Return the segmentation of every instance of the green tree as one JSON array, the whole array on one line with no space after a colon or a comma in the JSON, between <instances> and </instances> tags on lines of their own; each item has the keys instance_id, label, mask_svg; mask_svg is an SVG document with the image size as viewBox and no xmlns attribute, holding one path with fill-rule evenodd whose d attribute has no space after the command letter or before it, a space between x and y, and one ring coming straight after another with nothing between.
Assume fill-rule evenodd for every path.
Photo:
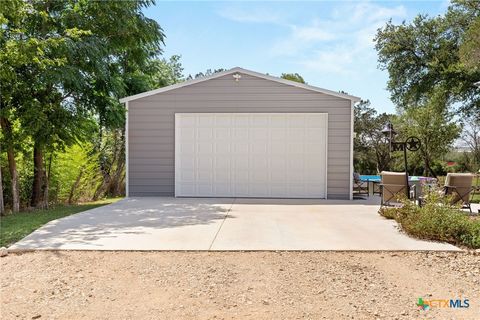
<instances>
[{"instance_id":1,"label":"green tree","mask_svg":"<svg viewBox=\"0 0 480 320\"><path fill-rule=\"evenodd\" d=\"M387 70L389 74L388 89L391 93L392 99L400 109L428 105L430 98L438 94L446 95L445 106L451 109L459 106L461 111L480 114L480 98L479 91L473 84L480 79L480 69L471 67L462 62L460 52L462 46L467 46L462 50L470 52L466 47L475 49L477 30L480 17L480 1L454 1L443 16L430 17L423 15L419 15L410 23L403 22L399 25L394 25L391 21L378 31L375 40L379 58L380 67ZM478 60L473 59L473 64L478 66ZM466 60L473 55L465 53Z\"/></svg>"},{"instance_id":2,"label":"green tree","mask_svg":"<svg viewBox=\"0 0 480 320\"><path fill-rule=\"evenodd\" d=\"M306 83L302 76L297 73L282 73L281 76L282 80L283 79L289 80L301 83L306 84Z\"/></svg>"},{"instance_id":3,"label":"green tree","mask_svg":"<svg viewBox=\"0 0 480 320\"><path fill-rule=\"evenodd\" d=\"M476 19L472 24L466 32L464 36L464 40L460 47L460 54L461 60L467 68L471 68L476 70L480 69L480 19Z\"/></svg>"},{"instance_id":4,"label":"green tree","mask_svg":"<svg viewBox=\"0 0 480 320\"><path fill-rule=\"evenodd\" d=\"M210 76L217 73L222 72L227 70L223 68L219 68L217 69L208 69L204 72L200 72L198 73L193 76L190 73L187 77L186 80L190 80L205 77Z\"/></svg>"},{"instance_id":5,"label":"green tree","mask_svg":"<svg viewBox=\"0 0 480 320\"><path fill-rule=\"evenodd\" d=\"M446 102L442 101L446 97L433 97L428 104L414 108L410 108L402 112L398 118L397 124L399 125L400 139L404 140L410 136L417 136L421 141L421 145L420 149L417 153L423 163L424 170L423 175L436 177L437 173L432 168L435 160L440 159L447 154L455 141L460 135L461 130L460 126L455 123L452 112L448 112L444 106Z\"/></svg>"},{"instance_id":6,"label":"green tree","mask_svg":"<svg viewBox=\"0 0 480 320\"><path fill-rule=\"evenodd\" d=\"M157 59L152 61L150 65L151 70L149 69L147 73L150 77L150 82L149 86L152 88L158 88L167 86L175 84L184 81L183 71L183 67L180 61L181 56L177 55L173 55L168 59Z\"/></svg>"},{"instance_id":7,"label":"green tree","mask_svg":"<svg viewBox=\"0 0 480 320\"><path fill-rule=\"evenodd\" d=\"M48 200L44 193L48 191L48 178L44 166L44 156L46 152L53 153L88 137L93 128L93 120L98 120L98 128L123 128L124 110L117 98L143 91L147 86L137 85L151 60L160 54L164 35L159 25L153 20L146 18L141 11L153 1L104 2L88 1L71 2L67 1L26 2L17 0L2 2L0 17L2 23L0 81L7 86L2 86L2 129L6 138L7 150L14 150L12 124L18 122L19 132L27 132L33 140L34 173L31 204L39 207Z\"/></svg>"},{"instance_id":8,"label":"green tree","mask_svg":"<svg viewBox=\"0 0 480 320\"><path fill-rule=\"evenodd\" d=\"M386 123L392 120L392 116L385 113L378 114L376 110L370 106L370 101L364 100L355 105L354 114L354 130L355 134L354 143L354 167L356 172L360 172L364 174L375 174L384 170L388 170L392 159L390 154L389 147L381 131Z\"/></svg>"}]
</instances>

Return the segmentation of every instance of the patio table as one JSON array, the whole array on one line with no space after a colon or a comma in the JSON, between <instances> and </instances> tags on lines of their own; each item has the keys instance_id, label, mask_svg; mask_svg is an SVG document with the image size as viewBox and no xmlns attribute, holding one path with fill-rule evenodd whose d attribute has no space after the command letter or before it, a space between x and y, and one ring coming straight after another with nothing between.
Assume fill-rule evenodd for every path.
<instances>
[{"instance_id":1,"label":"patio table","mask_svg":"<svg viewBox=\"0 0 480 320\"><path fill-rule=\"evenodd\" d=\"M435 178L419 176L409 176L409 181L410 185L415 185L415 200L418 200L422 196L424 187L429 187L433 186L437 184L437 180ZM360 175L360 179L365 182L369 183L369 196L373 196L374 190L375 185L381 183L381 175Z\"/></svg>"}]
</instances>

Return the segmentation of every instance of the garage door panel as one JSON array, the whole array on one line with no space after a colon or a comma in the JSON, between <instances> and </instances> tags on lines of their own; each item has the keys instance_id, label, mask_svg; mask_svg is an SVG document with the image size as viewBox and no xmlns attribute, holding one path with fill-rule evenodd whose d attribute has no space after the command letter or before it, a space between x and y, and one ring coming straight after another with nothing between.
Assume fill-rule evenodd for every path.
<instances>
[{"instance_id":1,"label":"garage door panel","mask_svg":"<svg viewBox=\"0 0 480 320\"><path fill-rule=\"evenodd\" d=\"M267 128L257 127L259 128L253 127L249 130L251 140L268 140L268 130Z\"/></svg>"},{"instance_id":2,"label":"garage door panel","mask_svg":"<svg viewBox=\"0 0 480 320\"><path fill-rule=\"evenodd\" d=\"M232 145L232 153L235 155L243 155L248 154L249 150L249 144L248 142L240 141Z\"/></svg>"},{"instance_id":3,"label":"garage door panel","mask_svg":"<svg viewBox=\"0 0 480 320\"><path fill-rule=\"evenodd\" d=\"M283 114L215 114L202 113L204 114L176 114L175 161L175 196L236 197L267 197L324 198L326 194L326 152L327 118L326 114L313 113Z\"/></svg>"},{"instance_id":4,"label":"garage door panel","mask_svg":"<svg viewBox=\"0 0 480 320\"><path fill-rule=\"evenodd\" d=\"M179 145L180 153L182 153L183 155L187 155L189 154L193 155L195 152L195 145L193 142L187 141L182 141L180 147Z\"/></svg>"},{"instance_id":5,"label":"garage door panel","mask_svg":"<svg viewBox=\"0 0 480 320\"><path fill-rule=\"evenodd\" d=\"M244 185L248 186L249 178L249 171L247 170L236 170L232 175L233 178L236 183L235 182L235 186L240 185Z\"/></svg>"},{"instance_id":6,"label":"garage door panel","mask_svg":"<svg viewBox=\"0 0 480 320\"><path fill-rule=\"evenodd\" d=\"M211 155L213 152L213 143L211 142L198 141L196 145L197 147L196 153L204 155Z\"/></svg>"},{"instance_id":7,"label":"garage door panel","mask_svg":"<svg viewBox=\"0 0 480 320\"><path fill-rule=\"evenodd\" d=\"M264 171L255 171L257 172L250 171L248 175L249 177L249 184L260 184L265 185L265 184L267 185L263 187L268 187L269 179L269 173Z\"/></svg>"},{"instance_id":8,"label":"garage door panel","mask_svg":"<svg viewBox=\"0 0 480 320\"><path fill-rule=\"evenodd\" d=\"M214 193L220 197L228 197L233 195L233 191L231 188L233 187L228 183L216 183L214 186Z\"/></svg>"},{"instance_id":9,"label":"garage door panel","mask_svg":"<svg viewBox=\"0 0 480 320\"><path fill-rule=\"evenodd\" d=\"M215 117L215 126L219 127L223 127L230 128L232 125L232 120L233 120L231 116L227 114L217 114L213 117Z\"/></svg>"},{"instance_id":10,"label":"garage door panel","mask_svg":"<svg viewBox=\"0 0 480 320\"><path fill-rule=\"evenodd\" d=\"M314 157L320 157L325 158L325 150L319 149L318 150L318 145L320 142L320 141L318 142L305 142L304 146L305 150L307 150L310 156L314 155Z\"/></svg>"},{"instance_id":11,"label":"garage door panel","mask_svg":"<svg viewBox=\"0 0 480 320\"><path fill-rule=\"evenodd\" d=\"M230 128L226 128L220 127L222 128L215 128L214 131L214 135L215 139L220 140L229 140L231 139L230 134L231 134L231 130Z\"/></svg>"},{"instance_id":12,"label":"garage door panel","mask_svg":"<svg viewBox=\"0 0 480 320\"><path fill-rule=\"evenodd\" d=\"M231 173L229 168L216 168L216 169L214 172L214 178L215 184L226 184L230 183L231 179Z\"/></svg>"},{"instance_id":13,"label":"garage door panel","mask_svg":"<svg viewBox=\"0 0 480 320\"><path fill-rule=\"evenodd\" d=\"M194 170L190 170L184 169L180 174L180 180L183 182L189 182L193 183L195 180L195 172Z\"/></svg>"},{"instance_id":14,"label":"garage door panel","mask_svg":"<svg viewBox=\"0 0 480 320\"><path fill-rule=\"evenodd\" d=\"M224 157L219 157L215 159L215 167L218 169L224 169L230 170L230 169L232 165L232 161L231 156L226 156Z\"/></svg>"},{"instance_id":15,"label":"garage door panel","mask_svg":"<svg viewBox=\"0 0 480 320\"><path fill-rule=\"evenodd\" d=\"M281 128L283 129L287 127L287 115L285 114L276 114L270 116L270 127L273 128Z\"/></svg>"},{"instance_id":16,"label":"garage door panel","mask_svg":"<svg viewBox=\"0 0 480 320\"><path fill-rule=\"evenodd\" d=\"M199 115L197 118L198 120L197 124L198 128L207 128L211 130L212 126L213 128L214 121L215 119L209 115L207 114L203 115Z\"/></svg>"},{"instance_id":17,"label":"garage door panel","mask_svg":"<svg viewBox=\"0 0 480 320\"><path fill-rule=\"evenodd\" d=\"M222 156L229 156L231 152L231 145L226 143L217 142L214 146L214 150L215 154Z\"/></svg>"},{"instance_id":18,"label":"garage door panel","mask_svg":"<svg viewBox=\"0 0 480 320\"><path fill-rule=\"evenodd\" d=\"M250 119L250 123L252 127L257 128L265 128L269 126L269 116L267 115L259 115L255 116L251 116Z\"/></svg>"},{"instance_id":19,"label":"garage door panel","mask_svg":"<svg viewBox=\"0 0 480 320\"><path fill-rule=\"evenodd\" d=\"M251 166L253 169L264 170L268 170L268 165L269 163L268 158L264 157L265 158L251 157L250 156ZM256 172L257 172L257 170L253 170Z\"/></svg>"},{"instance_id":20,"label":"garage door panel","mask_svg":"<svg viewBox=\"0 0 480 320\"><path fill-rule=\"evenodd\" d=\"M289 128L288 131L287 140L290 141L297 142L302 140L305 139L305 128Z\"/></svg>"},{"instance_id":21,"label":"garage door panel","mask_svg":"<svg viewBox=\"0 0 480 320\"><path fill-rule=\"evenodd\" d=\"M185 157L180 160L181 161L181 165L184 170L184 171L193 170L195 166L195 161L193 157Z\"/></svg>"},{"instance_id":22,"label":"garage door panel","mask_svg":"<svg viewBox=\"0 0 480 320\"><path fill-rule=\"evenodd\" d=\"M255 140L250 143L251 154L261 156L265 156L267 153L267 147L268 143L265 141L261 141ZM254 157L253 160L255 159Z\"/></svg>"},{"instance_id":23,"label":"garage door panel","mask_svg":"<svg viewBox=\"0 0 480 320\"><path fill-rule=\"evenodd\" d=\"M287 151L288 153L294 155L292 156L298 155L302 155L302 159L303 159L304 149L304 145L302 144L300 144L294 141L290 141L288 142L287 143Z\"/></svg>"},{"instance_id":24,"label":"garage door panel","mask_svg":"<svg viewBox=\"0 0 480 320\"><path fill-rule=\"evenodd\" d=\"M211 128L200 127L196 129L197 131L197 136L199 141L211 141L213 137L213 129ZM195 129L192 130L195 131Z\"/></svg>"},{"instance_id":25,"label":"garage door panel","mask_svg":"<svg viewBox=\"0 0 480 320\"><path fill-rule=\"evenodd\" d=\"M305 129L305 139L310 142L313 141L320 141L325 138L324 137L325 133L325 129L323 128L309 128Z\"/></svg>"},{"instance_id":26,"label":"garage door panel","mask_svg":"<svg viewBox=\"0 0 480 320\"><path fill-rule=\"evenodd\" d=\"M233 137L236 141L241 140L248 140L249 138L249 131L247 127L243 128L242 128L237 127L232 129L232 139Z\"/></svg>"},{"instance_id":27,"label":"garage door panel","mask_svg":"<svg viewBox=\"0 0 480 320\"><path fill-rule=\"evenodd\" d=\"M287 137L286 127L281 127L277 128L273 127L270 130L270 141L278 141L283 142ZM275 122L276 121L272 122L275 123Z\"/></svg>"},{"instance_id":28,"label":"garage door panel","mask_svg":"<svg viewBox=\"0 0 480 320\"><path fill-rule=\"evenodd\" d=\"M285 141L272 141L267 145L269 146L268 151L271 156L283 156L285 155L287 146L285 145Z\"/></svg>"},{"instance_id":29,"label":"garage door panel","mask_svg":"<svg viewBox=\"0 0 480 320\"><path fill-rule=\"evenodd\" d=\"M287 162L286 159L279 157L272 157L274 158L270 159L270 165L272 169L271 172L272 174L276 173L275 174L281 173L284 174L286 170L286 166Z\"/></svg>"},{"instance_id":30,"label":"garage door panel","mask_svg":"<svg viewBox=\"0 0 480 320\"><path fill-rule=\"evenodd\" d=\"M241 128L248 128L250 125L250 116L247 114L240 114L234 117L234 126L236 129Z\"/></svg>"},{"instance_id":31,"label":"garage door panel","mask_svg":"<svg viewBox=\"0 0 480 320\"><path fill-rule=\"evenodd\" d=\"M287 117L287 124L289 128L304 128L305 126L305 116L301 114L292 114Z\"/></svg>"},{"instance_id":32,"label":"garage door panel","mask_svg":"<svg viewBox=\"0 0 480 320\"><path fill-rule=\"evenodd\" d=\"M197 193L196 195L203 197L208 197L215 193L214 192L213 186L211 183L205 184L207 183L202 183L197 185Z\"/></svg>"}]
</instances>

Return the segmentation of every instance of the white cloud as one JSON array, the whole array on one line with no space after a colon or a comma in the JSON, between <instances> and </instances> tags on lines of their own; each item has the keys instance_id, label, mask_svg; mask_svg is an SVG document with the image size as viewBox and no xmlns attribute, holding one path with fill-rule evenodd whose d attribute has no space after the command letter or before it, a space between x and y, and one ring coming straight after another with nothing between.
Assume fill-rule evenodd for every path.
<instances>
[{"instance_id":1,"label":"white cloud","mask_svg":"<svg viewBox=\"0 0 480 320\"><path fill-rule=\"evenodd\" d=\"M290 25L290 33L285 40L277 41L272 47L270 52L274 55L280 55L293 56L311 49L321 42L326 42L334 40L336 36L332 33L316 25L302 26Z\"/></svg>"},{"instance_id":2,"label":"white cloud","mask_svg":"<svg viewBox=\"0 0 480 320\"><path fill-rule=\"evenodd\" d=\"M299 40L308 42L313 41L322 41L333 40L336 36L320 27L312 26L303 27L293 26L293 37Z\"/></svg>"},{"instance_id":3,"label":"white cloud","mask_svg":"<svg viewBox=\"0 0 480 320\"><path fill-rule=\"evenodd\" d=\"M347 16L350 23L356 23L375 22L380 20L385 21L391 18L398 17L406 17L407 13L406 8L402 5L397 6L392 8L386 7L382 7L381 5L372 3L367 1L363 1L352 5L348 5L340 10L349 10L343 12L351 12L353 15ZM345 18L345 14L343 17Z\"/></svg>"},{"instance_id":4,"label":"white cloud","mask_svg":"<svg viewBox=\"0 0 480 320\"><path fill-rule=\"evenodd\" d=\"M251 6L231 5L223 8L217 13L222 17L234 21L244 23L256 23L271 24L281 29L283 36L273 41L269 53L273 58L288 57L297 64L316 71L342 75L348 75L363 69L376 71L377 59L373 39L378 29L391 19L395 21L407 19L407 11L404 5L389 6L367 0L356 2L338 2L331 11L301 23L292 23L292 12L283 12L272 6Z\"/></svg>"},{"instance_id":5,"label":"white cloud","mask_svg":"<svg viewBox=\"0 0 480 320\"><path fill-rule=\"evenodd\" d=\"M378 29L390 19L398 20L407 18L407 12L405 6L388 7L365 1L354 3L342 4L334 8L326 18L313 20L304 25L290 25L290 32L286 38L279 40L272 45L271 54L278 57L283 56L294 57L298 64L316 71L344 75L349 74L360 66L368 64L369 68L375 70L376 62L376 54L373 39Z\"/></svg>"},{"instance_id":6,"label":"white cloud","mask_svg":"<svg viewBox=\"0 0 480 320\"><path fill-rule=\"evenodd\" d=\"M344 75L348 75L351 71L347 66L353 62L355 57L353 52L342 46L341 46L322 51L319 50L314 52L312 56L299 62L304 67L320 72L331 74Z\"/></svg>"}]
</instances>

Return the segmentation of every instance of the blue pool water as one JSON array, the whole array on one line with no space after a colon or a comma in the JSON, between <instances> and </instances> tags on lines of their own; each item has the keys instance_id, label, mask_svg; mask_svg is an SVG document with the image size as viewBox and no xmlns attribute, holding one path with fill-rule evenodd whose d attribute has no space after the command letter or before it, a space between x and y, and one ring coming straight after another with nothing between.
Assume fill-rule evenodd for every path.
<instances>
[{"instance_id":1,"label":"blue pool water","mask_svg":"<svg viewBox=\"0 0 480 320\"><path fill-rule=\"evenodd\" d=\"M381 176L379 175L360 175L360 179L363 181L381 182ZM409 176L409 181L418 181L423 177L418 176Z\"/></svg>"},{"instance_id":2,"label":"blue pool water","mask_svg":"<svg viewBox=\"0 0 480 320\"><path fill-rule=\"evenodd\" d=\"M380 175L360 175L360 179L363 181L367 181L380 182L381 180L381 179Z\"/></svg>"}]
</instances>

